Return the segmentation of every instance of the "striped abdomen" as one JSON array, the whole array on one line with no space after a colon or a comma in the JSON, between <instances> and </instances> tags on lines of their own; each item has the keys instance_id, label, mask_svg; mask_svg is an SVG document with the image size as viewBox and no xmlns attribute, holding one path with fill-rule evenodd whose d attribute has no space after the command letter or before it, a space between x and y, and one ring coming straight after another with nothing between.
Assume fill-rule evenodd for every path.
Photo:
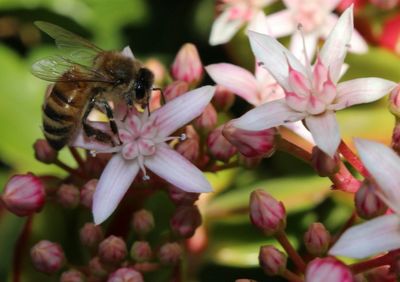
<instances>
[{"instance_id":1,"label":"striped abdomen","mask_svg":"<svg viewBox=\"0 0 400 282\"><path fill-rule=\"evenodd\" d=\"M69 83L57 82L46 99L43 108L43 128L44 134L48 142L55 150L59 150L66 145L73 136L80 122L88 98L83 87L77 87L77 84L73 83Z\"/></svg>"}]
</instances>

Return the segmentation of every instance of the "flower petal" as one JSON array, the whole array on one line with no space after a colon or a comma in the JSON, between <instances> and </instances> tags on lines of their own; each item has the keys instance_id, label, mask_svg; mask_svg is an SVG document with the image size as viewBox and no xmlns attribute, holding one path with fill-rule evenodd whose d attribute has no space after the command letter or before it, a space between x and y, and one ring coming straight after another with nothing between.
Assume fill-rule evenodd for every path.
<instances>
[{"instance_id":1,"label":"flower petal","mask_svg":"<svg viewBox=\"0 0 400 282\"><path fill-rule=\"evenodd\" d=\"M152 113L150 118L157 121L158 135L162 137L166 137L192 120L200 115L211 100L215 91L215 87L207 86L203 86L203 87L196 89L175 98L170 101L163 106Z\"/></svg>"},{"instance_id":2,"label":"flower petal","mask_svg":"<svg viewBox=\"0 0 400 282\"><path fill-rule=\"evenodd\" d=\"M266 16L265 21L268 28L268 32L262 32L261 30L261 33L265 33L277 38L281 37L286 36L294 32L296 29L295 21L293 20L293 16L291 11L287 9ZM254 31L259 31L256 29L254 29Z\"/></svg>"},{"instance_id":3,"label":"flower petal","mask_svg":"<svg viewBox=\"0 0 400 282\"><path fill-rule=\"evenodd\" d=\"M257 95L258 90L257 87L257 83L258 83L253 74L252 74L247 70L243 68L236 66L232 64L224 63L219 63L206 66L205 68L207 72L210 76L216 83L225 87L231 91L235 93L250 103L254 105L258 102Z\"/></svg>"},{"instance_id":4,"label":"flower petal","mask_svg":"<svg viewBox=\"0 0 400 282\"><path fill-rule=\"evenodd\" d=\"M116 208L130 186L137 174L139 169L139 164L135 161L126 161L121 154L115 154L109 161L100 178L93 196L93 205L92 210L95 224L99 224L106 220L113 212Z\"/></svg>"},{"instance_id":5,"label":"flower petal","mask_svg":"<svg viewBox=\"0 0 400 282\"><path fill-rule=\"evenodd\" d=\"M266 68L270 73L285 90L291 90L288 83L288 61L292 68L306 76L306 71L304 67L299 60L294 57L285 47L274 38L270 36L255 32L249 31L249 36L251 47L257 59L257 61L262 62L264 68Z\"/></svg>"},{"instance_id":6,"label":"flower petal","mask_svg":"<svg viewBox=\"0 0 400 282\"><path fill-rule=\"evenodd\" d=\"M216 45L223 44L231 40L235 34L240 28L244 22L242 19L230 19L230 13L229 9L218 16L213 23L209 41L210 45Z\"/></svg>"},{"instance_id":7,"label":"flower petal","mask_svg":"<svg viewBox=\"0 0 400 282\"><path fill-rule=\"evenodd\" d=\"M357 150L364 165L377 183L383 193L385 203L392 209L400 214L399 206L400 204L400 158L393 150L383 144L367 140L359 139L355 139L355 143Z\"/></svg>"},{"instance_id":8,"label":"flower petal","mask_svg":"<svg viewBox=\"0 0 400 282\"><path fill-rule=\"evenodd\" d=\"M353 33L352 37L350 41L350 47L349 51L353 53L362 54L364 54L368 52L368 44L361 35L358 31L354 30Z\"/></svg>"},{"instance_id":9,"label":"flower petal","mask_svg":"<svg viewBox=\"0 0 400 282\"><path fill-rule=\"evenodd\" d=\"M280 99L270 102L266 103L251 110L239 118L232 121L232 125L238 128L253 131L262 130L274 127L303 119L306 115L304 113L296 112L294 111L286 105L285 99Z\"/></svg>"},{"instance_id":10,"label":"flower petal","mask_svg":"<svg viewBox=\"0 0 400 282\"><path fill-rule=\"evenodd\" d=\"M345 231L339 239L329 251L330 255L351 257L361 259L369 256L388 251L400 248L400 218L395 214L390 215L384 215L373 219L361 224L352 227Z\"/></svg>"},{"instance_id":11,"label":"flower petal","mask_svg":"<svg viewBox=\"0 0 400 282\"><path fill-rule=\"evenodd\" d=\"M304 51L302 34L298 31L294 33L293 34L291 38L289 49L296 58L298 58L301 62L305 64L306 62ZM306 48L307 55L309 60L311 60L314 56L316 49L318 41L318 34L316 33L307 33L303 35Z\"/></svg>"},{"instance_id":12,"label":"flower petal","mask_svg":"<svg viewBox=\"0 0 400 282\"><path fill-rule=\"evenodd\" d=\"M126 46L121 53L125 56L134 59L132 58L136 58L135 57L130 47L128 46Z\"/></svg>"},{"instance_id":13,"label":"flower petal","mask_svg":"<svg viewBox=\"0 0 400 282\"><path fill-rule=\"evenodd\" d=\"M203 193L212 191L211 185L204 176L202 172L195 166L180 154L168 147L165 143L161 143L157 148L156 152L153 156L145 158L145 166L159 176L175 186L187 192Z\"/></svg>"},{"instance_id":14,"label":"flower petal","mask_svg":"<svg viewBox=\"0 0 400 282\"><path fill-rule=\"evenodd\" d=\"M107 143L101 142L93 138L88 137L82 128L81 127L75 137L71 140L69 144L70 146L82 148L88 150L100 152L115 152L117 147L112 147L110 143ZM89 122L89 124L93 127L113 136L112 132L111 132L109 124L105 122Z\"/></svg>"},{"instance_id":15,"label":"flower petal","mask_svg":"<svg viewBox=\"0 0 400 282\"><path fill-rule=\"evenodd\" d=\"M305 121L307 126L311 133L314 139L317 146L323 151L331 157L333 157L336 152L339 145L341 139L338 126L334 112L327 111L323 114L313 116L313 115L306 117Z\"/></svg>"},{"instance_id":16,"label":"flower petal","mask_svg":"<svg viewBox=\"0 0 400 282\"><path fill-rule=\"evenodd\" d=\"M368 103L379 99L391 91L395 88L397 84L391 81L384 79L370 77L372 78L361 78L347 81L337 84L337 96L334 102L330 107L335 110L339 110L356 104Z\"/></svg>"},{"instance_id":17,"label":"flower petal","mask_svg":"<svg viewBox=\"0 0 400 282\"><path fill-rule=\"evenodd\" d=\"M341 68L341 64L337 64L338 59L342 60L345 56L348 48L348 45L351 39L353 28L353 6L351 6L345 10L330 33L322 48L320 52L320 56L322 61L324 65L330 69L331 78L335 83L339 76Z\"/></svg>"}]
</instances>

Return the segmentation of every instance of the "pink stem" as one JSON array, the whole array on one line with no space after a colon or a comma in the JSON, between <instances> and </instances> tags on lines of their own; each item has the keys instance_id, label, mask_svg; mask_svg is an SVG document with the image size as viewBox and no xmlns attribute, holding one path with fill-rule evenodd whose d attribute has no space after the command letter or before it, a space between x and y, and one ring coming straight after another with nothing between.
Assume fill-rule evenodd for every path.
<instances>
[{"instance_id":1,"label":"pink stem","mask_svg":"<svg viewBox=\"0 0 400 282\"><path fill-rule=\"evenodd\" d=\"M352 166L362 175L366 178L370 177L368 172L358 157L349 147L346 143L342 140L339 146L339 151Z\"/></svg>"}]
</instances>

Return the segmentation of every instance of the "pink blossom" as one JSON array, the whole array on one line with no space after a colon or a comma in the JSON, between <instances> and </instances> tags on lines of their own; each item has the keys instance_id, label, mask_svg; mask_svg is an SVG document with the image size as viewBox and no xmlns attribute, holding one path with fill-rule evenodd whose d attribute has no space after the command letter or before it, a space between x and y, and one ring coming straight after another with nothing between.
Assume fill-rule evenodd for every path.
<instances>
[{"instance_id":1,"label":"pink blossom","mask_svg":"<svg viewBox=\"0 0 400 282\"><path fill-rule=\"evenodd\" d=\"M325 258L317 258L310 262L307 267L305 275L305 281L308 282L353 282L354 278L350 269L344 264L340 261L332 257L327 257Z\"/></svg>"}]
</instances>

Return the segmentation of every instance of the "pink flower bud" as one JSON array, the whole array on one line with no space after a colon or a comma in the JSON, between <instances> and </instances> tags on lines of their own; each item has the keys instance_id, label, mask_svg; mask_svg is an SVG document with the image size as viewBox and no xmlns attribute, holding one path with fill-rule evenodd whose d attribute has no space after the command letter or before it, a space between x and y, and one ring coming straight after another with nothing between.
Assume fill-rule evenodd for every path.
<instances>
[{"instance_id":1,"label":"pink flower bud","mask_svg":"<svg viewBox=\"0 0 400 282\"><path fill-rule=\"evenodd\" d=\"M154 58L150 58L143 64L150 70L151 70L154 75L154 83L155 85L159 85L163 84L164 81L166 76L166 70L164 66L158 59Z\"/></svg>"},{"instance_id":2,"label":"pink flower bud","mask_svg":"<svg viewBox=\"0 0 400 282\"><path fill-rule=\"evenodd\" d=\"M108 282L144 282L143 277L141 273L133 269L129 268L121 268L111 274L107 281Z\"/></svg>"},{"instance_id":3,"label":"pink flower bud","mask_svg":"<svg viewBox=\"0 0 400 282\"><path fill-rule=\"evenodd\" d=\"M45 139L38 139L34 144L33 146L35 154L35 158L39 161L47 164L51 164L52 163L57 159L58 155L58 151L55 151L49 144Z\"/></svg>"},{"instance_id":4,"label":"pink flower bud","mask_svg":"<svg viewBox=\"0 0 400 282\"><path fill-rule=\"evenodd\" d=\"M272 276L282 274L286 267L287 262L287 258L285 254L274 247L273 246L265 245L267 246L263 246L260 248L259 257L259 261L260 265L266 274Z\"/></svg>"},{"instance_id":5,"label":"pink flower bud","mask_svg":"<svg viewBox=\"0 0 400 282\"><path fill-rule=\"evenodd\" d=\"M377 7L384 10L389 10L394 8L400 2L397 0L370 0L371 3Z\"/></svg>"},{"instance_id":6,"label":"pink flower bud","mask_svg":"<svg viewBox=\"0 0 400 282\"><path fill-rule=\"evenodd\" d=\"M281 201L279 202L266 192L260 189L252 192L250 198L250 218L252 223L266 234L271 235L277 232L285 229L286 225L286 214L284 206Z\"/></svg>"},{"instance_id":7,"label":"pink flower bud","mask_svg":"<svg viewBox=\"0 0 400 282\"><path fill-rule=\"evenodd\" d=\"M223 126L221 126L215 129L208 135L207 142L208 149L211 155L218 160L220 160L226 162L237 152L237 149L222 135Z\"/></svg>"},{"instance_id":8,"label":"pink flower bud","mask_svg":"<svg viewBox=\"0 0 400 282\"><path fill-rule=\"evenodd\" d=\"M151 231L154 227L154 218L151 212L147 210L143 209L134 213L132 221L132 226L134 230L137 234L144 235L145 235Z\"/></svg>"},{"instance_id":9,"label":"pink flower bud","mask_svg":"<svg viewBox=\"0 0 400 282\"><path fill-rule=\"evenodd\" d=\"M93 224L94 223L86 223L80 230L80 241L83 245L93 249L97 247L104 237L103 232L101 226Z\"/></svg>"},{"instance_id":10,"label":"pink flower bud","mask_svg":"<svg viewBox=\"0 0 400 282\"><path fill-rule=\"evenodd\" d=\"M152 257L152 250L149 243L146 241L137 241L135 242L134 242L130 250L130 255L134 261L135 260L137 262L142 262L149 261Z\"/></svg>"},{"instance_id":11,"label":"pink flower bud","mask_svg":"<svg viewBox=\"0 0 400 282\"><path fill-rule=\"evenodd\" d=\"M210 130L214 129L217 123L217 113L215 109L212 105L213 104L208 104L201 115L197 118L194 120L193 124L195 128L201 131L209 132Z\"/></svg>"},{"instance_id":12,"label":"pink flower bud","mask_svg":"<svg viewBox=\"0 0 400 282\"><path fill-rule=\"evenodd\" d=\"M183 81L174 81L165 88L164 92L164 96L167 102L189 91L189 85L187 82Z\"/></svg>"},{"instance_id":13,"label":"pink flower bud","mask_svg":"<svg viewBox=\"0 0 400 282\"><path fill-rule=\"evenodd\" d=\"M77 207L79 203L80 199L80 192L78 188L73 185L66 184L62 184L58 190L57 193L57 201L65 208L67 208L72 209Z\"/></svg>"},{"instance_id":14,"label":"pink flower bud","mask_svg":"<svg viewBox=\"0 0 400 282\"><path fill-rule=\"evenodd\" d=\"M370 219L376 217L385 213L387 209L387 207L383 201L376 195L377 188L372 182L365 180L359 189L356 193L354 198L356 210L358 215L362 218L366 219Z\"/></svg>"},{"instance_id":15,"label":"pink flower bud","mask_svg":"<svg viewBox=\"0 0 400 282\"><path fill-rule=\"evenodd\" d=\"M45 189L43 184L39 177L37 177L30 173L22 175L15 175L11 177L5 186L4 192L1 198L7 209L11 212L19 216L27 216L32 214L41 210L45 203Z\"/></svg>"},{"instance_id":16,"label":"pink flower bud","mask_svg":"<svg viewBox=\"0 0 400 282\"><path fill-rule=\"evenodd\" d=\"M32 247L31 252L31 257L33 264L37 270L46 273L54 273L60 270L63 265L64 265L65 259L64 253L60 245L46 240L42 240Z\"/></svg>"},{"instance_id":17,"label":"pink flower bud","mask_svg":"<svg viewBox=\"0 0 400 282\"><path fill-rule=\"evenodd\" d=\"M199 136L195 130L192 126L187 126L186 129L186 134L187 138L176 146L176 151L177 151L181 154L187 159L192 162L196 162L199 156Z\"/></svg>"},{"instance_id":18,"label":"pink flower bud","mask_svg":"<svg viewBox=\"0 0 400 282\"><path fill-rule=\"evenodd\" d=\"M171 70L172 75L175 80L179 80L187 82L192 85L196 85L202 78L203 72L203 67L196 46L189 43L187 43L182 46L177 55L172 65Z\"/></svg>"},{"instance_id":19,"label":"pink flower bud","mask_svg":"<svg viewBox=\"0 0 400 282\"><path fill-rule=\"evenodd\" d=\"M392 114L399 118L400 116L400 85L397 86L397 87L393 89L389 96L389 110L390 110Z\"/></svg>"},{"instance_id":20,"label":"pink flower bud","mask_svg":"<svg viewBox=\"0 0 400 282\"><path fill-rule=\"evenodd\" d=\"M304 236L304 242L307 249L309 253L315 256L320 256L324 255L327 251L330 243L331 237L329 232L324 226L322 223L317 222L311 224L308 229Z\"/></svg>"},{"instance_id":21,"label":"pink flower bud","mask_svg":"<svg viewBox=\"0 0 400 282\"><path fill-rule=\"evenodd\" d=\"M340 159L338 155L336 154L333 159L325 153L316 146L314 146L312 152L311 160L311 164L319 176L324 177L330 176L338 172L339 170L340 163Z\"/></svg>"},{"instance_id":22,"label":"pink flower bud","mask_svg":"<svg viewBox=\"0 0 400 282\"><path fill-rule=\"evenodd\" d=\"M248 169L252 169L258 166L261 162L263 158L261 157L256 157L250 158L245 156L240 153L238 155L238 161L240 165Z\"/></svg>"},{"instance_id":23,"label":"pink flower bud","mask_svg":"<svg viewBox=\"0 0 400 282\"><path fill-rule=\"evenodd\" d=\"M340 261L332 257L326 257L324 258L317 258L310 262L307 267L305 275L305 280L310 282L315 281L326 281L328 276L330 282L353 282L354 280L352 273L348 267Z\"/></svg>"},{"instance_id":24,"label":"pink flower bud","mask_svg":"<svg viewBox=\"0 0 400 282\"><path fill-rule=\"evenodd\" d=\"M89 268L91 277L101 279L106 277L108 273L107 271L100 260L99 257L93 257L89 262ZM93 281L97 281L97 279L96 280ZM93 280L88 280L91 281Z\"/></svg>"},{"instance_id":25,"label":"pink flower bud","mask_svg":"<svg viewBox=\"0 0 400 282\"><path fill-rule=\"evenodd\" d=\"M182 254L182 249L181 247L178 243L174 242L172 243L167 243L161 246L158 256L161 263L167 265L173 265L178 263L181 258Z\"/></svg>"},{"instance_id":26,"label":"pink flower bud","mask_svg":"<svg viewBox=\"0 0 400 282\"><path fill-rule=\"evenodd\" d=\"M126 244L124 240L122 238L111 235L100 243L98 250L98 255L102 263L114 265L119 263L126 257L127 251Z\"/></svg>"},{"instance_id":27,"label":"pink flower bud","mask_svg":"<svg viewBox=\"0 0 400 282\"><path fill-rule=\"evenodd\" d=\"M73 269L63 272L60 278L60 282L84 282L85 280L85 278L83 274L77 270Z\"/></svg>"},{"instance_id":28,"label":"pink flower bud","mask_svg":"<svg viewBox=\"0 0 400 282\"><path fill-rule=\"evenodd\" d=\"M186 192L174 186L170 186L168 190L169 198L170 196L171 201L177 205L191 205L198 200L199 196L199 194L198 193L194 193Z\"/></svg>"},{"instance_id":29,"label":"pink flower bud","mask_svg":"<svg viewBox=\"0 0 400 282\"><path fill-rule=\"evenodd\" d=\"M202 219L199 211L197 206L178 206L175 211L170 221L171 228L176 234L184 238L188 238L192 237L195 231L201 224Z\"/></svg>"},{"instance_id":30,"label":"pink flower bud","mask_svg":"<svg viewBox=\"0 0 400 282\"><path fill-rule=\"evenodd\" d=\"M98 180L99 179L93 179L89 181L83 186L83 187L80 192L80 198L81 204L87 208L91 209L92 205L93 197L93 195L97 186Z\"/></svg>"},{"instance_id":31,"label":"pink flower bud","mask_svg":"<svg viewBox=\"0 0 400 282\"><path fill-rule=\"evenodd\" d=\"M225 87L217 84L215 93L212 102L217 111L226 112L233 104L235 100L235 95L229 90Z\"/></svg>"},{"instance_id":32,"label":"pink flower bud","mask_svg":"<svg viewBox=\"0 0 400 282\"><path fill-rule=\"evenodd\" d=\"M223 129L223 134L227 140L235 146L236 146L240 153L247 157L253 158L254 157L269 157L274 153L275 149L275 140L277 132L275 128L259 131L252 131L241 129L236 128L230 123L226 123Z\"/></svg>"}]
</instances>

